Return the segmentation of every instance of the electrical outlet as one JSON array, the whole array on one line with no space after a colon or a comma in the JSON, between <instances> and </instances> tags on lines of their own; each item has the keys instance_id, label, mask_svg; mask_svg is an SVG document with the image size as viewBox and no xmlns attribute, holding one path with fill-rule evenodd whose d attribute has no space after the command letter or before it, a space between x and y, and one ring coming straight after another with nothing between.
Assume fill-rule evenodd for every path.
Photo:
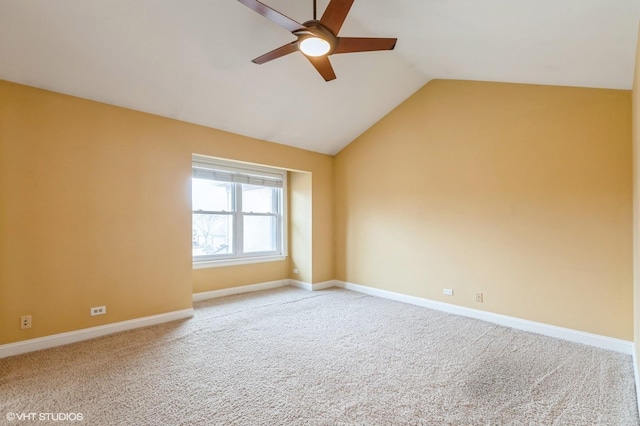
<instances>
[{"instance_id":1,"label":"electrical outlet","mask_svg":"<svg viewBox=\"0 0 640 426\"><path fill-rule=\"evenodd\" d=\"M27 315L25 316L21 316L21 320L20 329L28 329L32 327L32 319L31 315Z\"/></svg>"},{"instance_id":2,"label":"electrical outlet","mask_svg":"<svg viewBox=\"0 0 640 426\"><path fill-rule=\"evenodd\" d=\"M296 268L294 268L293 271L294 274L298 274L299 272L300 271Z\"/></svg>"},{"instance_id":3,"label":"electrical outlet","mask_svg":"<svg viewBox=\"0 0 640 426\"><path fill-rule=\"evenodd\" d=\"M451 289L443 289L443 294L449 296L453 296L453 290Z\"/></svg>"},{"instance_id":4,"label":"electrical outlet","mask_svg":"<svg viewBox=\"0 0 640 426\"><path fill-rule=\"evenodd\" d=\"M101 306L99 307L92 307L90 311L91 316L101 315L106 314L106 306Z\"/></svg>"},{"instance_id":5,"label":"electrical outlet","mask_svg":"<svg viewBox=\"0 0 640 426\"><path fill-rule=\"evenodd\" d=\"M481 303L483 303L483 293L476 293L476 302Z\"/></svg>"}]
</instances>

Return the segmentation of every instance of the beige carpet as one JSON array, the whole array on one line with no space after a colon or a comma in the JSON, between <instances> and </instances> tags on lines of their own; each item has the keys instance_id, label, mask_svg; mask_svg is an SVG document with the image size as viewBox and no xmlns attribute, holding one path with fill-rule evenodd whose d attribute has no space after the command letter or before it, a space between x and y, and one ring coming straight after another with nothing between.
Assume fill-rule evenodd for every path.
<instances>
[{"instance_id":1,"label":"beige carpet","mask_svg":"<svg viewBox=\"0 0 640 426\"><path fill-rule=\"evenodd\" d=\"M127 332L63 347L0 360L0 424L43 424L47 422L7 422L6 413L83 413L83 422L50 422L57 424L117 425L205 425L228 424L259 425L290 424L331 425L337 424L514 425L639 425L631 357L594 348L344 290L313 292L289 287L197 303L194 319Z\"/></svg>"}]
</instances>

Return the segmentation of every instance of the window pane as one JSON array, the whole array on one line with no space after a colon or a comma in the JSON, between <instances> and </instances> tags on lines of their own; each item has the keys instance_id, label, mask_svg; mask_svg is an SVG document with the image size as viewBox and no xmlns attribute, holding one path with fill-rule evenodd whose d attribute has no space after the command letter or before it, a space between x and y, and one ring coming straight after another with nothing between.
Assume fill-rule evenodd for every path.
<instances>
[{"instance_id":1,"label":"window pane","mask_svg":"<svg viewBox=\"0 0 640 426\"><path fill-rule=\"evenodd\" d=\"M193 256L204 256L233 254L233 217L229 215L201 214L193 214L192 219L192 229L193 237L192 241L193 252Z\"/></svg>"},{"instance_id":2,"label":"window pane","mask_svg":"<svg viewBox=\"0 0 640 426\"><path fill-rule=\"evenodd\" d=\"M276 188L252 185L246 184L242 184L242 208L243 212L266 213L274 213L276 204L276 192L281 189Z\"/></svg>"},{"instance_id":3,"label":"window pane","mask_svg":"<svg viewBox=\"0 0 640 426\"><path fill-rule=\"evenodd\" d=\"M277 251L276 220L276 216L258 216L244 215L244 233L243 238L244 252L249 253L254 252L273 251Z\"/></svg>"},{"instance_id":4,"label":"window pane","mask_svg":"<svg viewBox=\"0 0 640 426\"><path fill-rule=\"evenodd\" d=\"M192 178L192 208L195 212L199 210L206 211L233 211L232 194L233 196L233 184L228 182L222 182L206 179Z\"/></svg>"}]
</instances>

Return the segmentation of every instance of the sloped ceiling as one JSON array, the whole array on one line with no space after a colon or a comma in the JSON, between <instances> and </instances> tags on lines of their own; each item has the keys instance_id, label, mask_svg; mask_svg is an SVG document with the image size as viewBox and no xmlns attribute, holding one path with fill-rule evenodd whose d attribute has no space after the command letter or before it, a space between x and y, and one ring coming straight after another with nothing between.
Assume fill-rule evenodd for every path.
<instances>
[{"instance_id":1,"label":"sloped ceiling","mask_svg":"<svg viewBox=\"0 0 640 426\"><path fill-rule=\"evenodd\" d=\"M234 0L0 0L0 79L7 80L220 129L278 143L329 154L336 153L431 79L460 79L621 89L631 89L640 9L640 0L356 0L339 35L399 38L395 51L335 55L330 57L338 79L327 84L298 52L260 66L249 60L295 39L291 34ZM263 0L267 5L302 23L312 17L312 0ZM329 0L318 0L319 16Z\"/></svg>"}]
</instances>

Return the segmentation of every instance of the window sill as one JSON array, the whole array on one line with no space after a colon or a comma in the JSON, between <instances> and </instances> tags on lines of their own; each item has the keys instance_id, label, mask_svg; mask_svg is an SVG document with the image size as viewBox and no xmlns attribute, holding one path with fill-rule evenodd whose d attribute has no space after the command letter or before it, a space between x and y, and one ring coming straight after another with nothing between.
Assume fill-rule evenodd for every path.
<instances>
[{"instance_id":1,"label":"window sill","mask_svg":"<svg viewBox=\"0 0 640 426\"><path fill-rule=\"evenodd\" d=\"M249 264L260 263L273 262L286 260L286 256L282 255L277 255L275 256L266 256L250 258L239 258L231 259L215 260L199 261L193 262L193 269L200 269L229 266Z\"/></svg>"}]
</instances>

